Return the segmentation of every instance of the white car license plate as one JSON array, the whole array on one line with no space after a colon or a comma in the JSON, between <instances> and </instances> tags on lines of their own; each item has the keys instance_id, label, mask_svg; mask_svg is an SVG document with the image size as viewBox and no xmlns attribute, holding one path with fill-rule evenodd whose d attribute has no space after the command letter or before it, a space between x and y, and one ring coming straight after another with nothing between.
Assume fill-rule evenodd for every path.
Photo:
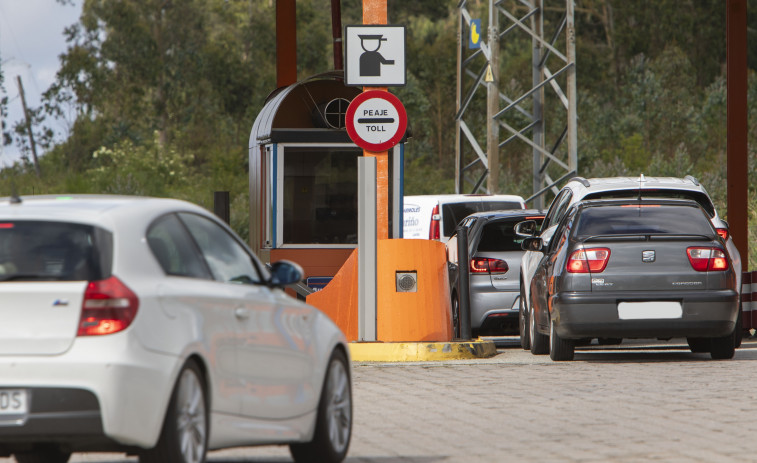
<instances>
[{"instance_id":1,"label":"white car license plate","mask_svg":"<svg viewBox=\"0 0 757 463\"><path fill-rule=\"evenodd\" d=\"M618 315L621 320L661 319L678 319L682 318L682 307L680 302L662 301L654 301L650 302L620 302L617 307L618 311Z\"/></svg>"},{"instance_id":2,"label":"white car license plate","mask_svg":"<svg viewBox=\"0 0 757 463\"><path fill-rule=\"evenodd\" d=\"M28 411L27 391L23 389L0 389L0 416L7 415L19 415L26 414Z\"/></svg>"}]
</instances>

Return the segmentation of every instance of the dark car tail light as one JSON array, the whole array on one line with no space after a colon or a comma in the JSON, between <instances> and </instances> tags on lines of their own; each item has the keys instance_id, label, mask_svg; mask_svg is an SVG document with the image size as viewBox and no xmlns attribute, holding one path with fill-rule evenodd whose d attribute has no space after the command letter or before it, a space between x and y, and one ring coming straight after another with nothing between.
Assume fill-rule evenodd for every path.
<instances>
[{"instance_id":1,"label":"dark car tail light","mask_svg":"<svg viewBox=\"0 0 757 463\"><path fill-rule=\"evenodd\" d=\"M82 306L82 312L77 336L85 336L111 334L124 330L131 324L138 310L139 301L136 295L115 276L111 276L109 279L89 282L84 294L84 298Z\"/></svg>"},{"instance_id":2,"label":"dark car tail light","mask_svg":"<svg viewBox=\"0 0 757 463\"><path fill-rule=\"evenodd\" d=\"M438 203L432 210L429 232L429 240L440 240L440 211Z\"/></svg>"},{"instance_id":3,"label":"dark car tail light","mask_svg":"<svg viewBox=\"0 0 757 463\"><path fill-rule=\"evenodd\" d=\"M611 253L609 248L589 248L585 249L580 249L575 251L571 254L566 266L569 273L601 273L606 267Z\"/></svg>"},{"instance_id":4,"label":"dark car tail light","mask_svg":"<svg viewBox=\"0 0 757 463\"><path fill-rule=\"evenodd\" d=\"M504 260L498 259L479 257L470 259L470 272L477 274L485 273L496 274L501 274L506 273L510 268Z\"/></svg>"},{"instance_id":5,"label":"dark car tail light","mask_svg":"<svg viewBox=\"0 0 757 463\"><path fill-rule=\"evenodd\" d=\"M691 265L693 269L700 272L711 271L723 271L728 270L729 264L725 254L721 249L706 247L691 247L687 249L687 254Z\"/></svg>"},{"instance_id":6,"label":"dark car tail light","mask_svg":"<svg viewBox=\"0 0 757 463\"><path fill-rule=\"evenodd\" d=\"M724 240L724 241L728 239L729 235L729 232L727 228L717 228L716 230L718 235Z\"/></svg>"}]
</instances>

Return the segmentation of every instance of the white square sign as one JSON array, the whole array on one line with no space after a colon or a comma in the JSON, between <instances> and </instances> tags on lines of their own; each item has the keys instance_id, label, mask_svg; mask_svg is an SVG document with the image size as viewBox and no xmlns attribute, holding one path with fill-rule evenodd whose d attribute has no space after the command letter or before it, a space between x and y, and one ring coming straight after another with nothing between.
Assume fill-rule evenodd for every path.
<instances>
[{"instance_id":1,"label":"white square sign","mask_svg":"<svg viewBox=\"0 0 757 463\"><path fill-rule=\"evenodd\" d=\"M349 86L406 86L406 73L405 46L406 30L404 26L381 25L368 25L364 26L345 26L345 84Z\"/></svg>"}]
</instances>

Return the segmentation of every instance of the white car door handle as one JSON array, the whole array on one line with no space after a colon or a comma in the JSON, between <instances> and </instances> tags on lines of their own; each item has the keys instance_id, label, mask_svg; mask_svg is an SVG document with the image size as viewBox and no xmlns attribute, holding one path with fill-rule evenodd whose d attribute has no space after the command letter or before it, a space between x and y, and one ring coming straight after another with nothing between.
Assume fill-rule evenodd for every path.
<instances>
[{"instance_id":1,"label":"white car door handle","mask_svg":"<svg viewBox=\"0 0 757 463\"><path fill-rule=\"evenodd\" d=\"M245 319L249 318L249 312L246 308L242 307L241 307L234 309L234 313L237 319Z\"/></svg>"}]
</instances>

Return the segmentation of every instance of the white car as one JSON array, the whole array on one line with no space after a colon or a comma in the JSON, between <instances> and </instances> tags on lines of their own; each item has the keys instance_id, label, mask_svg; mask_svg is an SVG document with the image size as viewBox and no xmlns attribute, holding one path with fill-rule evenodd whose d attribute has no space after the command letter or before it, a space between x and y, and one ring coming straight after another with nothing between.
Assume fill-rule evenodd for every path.
<instances>
[{"instance_id":1,"label":"white car","mask_svg":"<svg viewBox=\"0 0 757 463\"><path fill-rule=\"evenodd\" d=\"M350 444L352 417L351 368L345 335L320 311L287 295L281 288L302 279L302 271L295 263L279 262L268 272L240 239L225 224L200 206L177 200L110 196L0 198L0 457L14 455L18 463L66 463L74 451L113 451L139 455L140 462L201 463L208 450L247 445L288 444L296 462L341 462Z\"/></svg>"},{"instance_id":2,"label":"white car","mask_svg":"<svg viewBox=\"0 0 757 463\"><path fill-rule=\"evenodd\" d=\"M466 194L444 194L440 195L427 195L405 196L403 200L403 239L423 239L436 240L446 244L460 222L472 213L502 210L525 209L525 202L521 196L512 195Z\"/></svg>"}]
</instances>

